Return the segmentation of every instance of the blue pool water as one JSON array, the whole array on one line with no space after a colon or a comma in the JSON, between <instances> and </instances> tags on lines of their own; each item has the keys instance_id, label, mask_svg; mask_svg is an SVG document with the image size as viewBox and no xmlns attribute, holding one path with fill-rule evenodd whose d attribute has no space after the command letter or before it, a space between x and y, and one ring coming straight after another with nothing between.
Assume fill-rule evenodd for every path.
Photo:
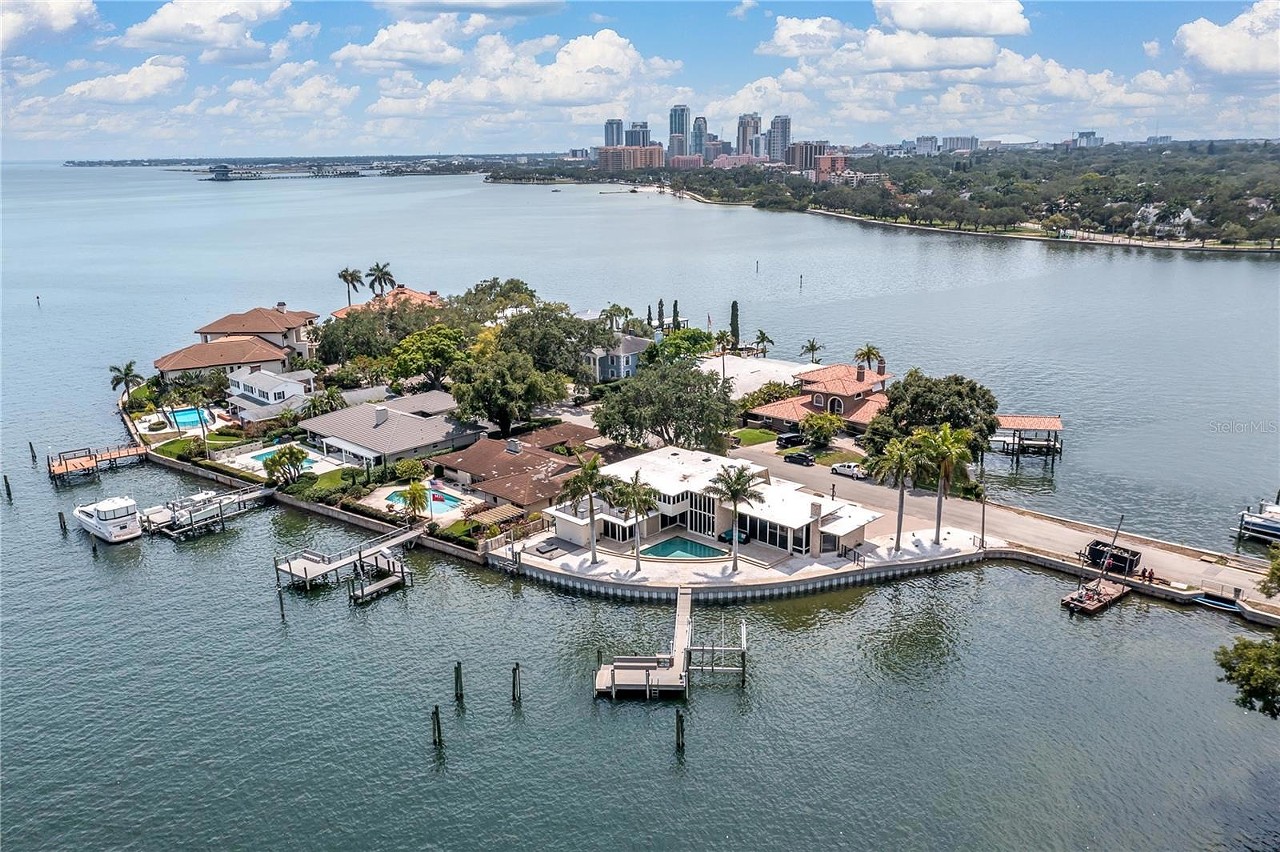
<instances>
[{"instance_id":1,"label":"blue pool water","mask_svg":"<svg viewBox=\"0 0 1280 852\"><path fill-rule=\"evenodd\" d=\"M198 428L203 420L206 426L212 424L212 419L207 413L191 407L172 411L172 418L177 428L184 429Z\"/></svg>"},{"instance_id":2,"label":"blue pool water","mask_svg":"<svg viewBox=\"0 0 1280 852\"><path fill-rule=\"evenodd\" d=\"M727 555L727 551L716 547L681 537L675 536L641 550L641 555L654 557L671 558L701 559L722 557Z\"/></svg>"},{"instance_id":3,"label":"blue pool water","mask_svg":"<svg viewBox=\"0 0 1280 852\"><path fill-rule=\"evenodd\" d=\"M446 512L457 508L460 504L460 500L452 495L433 489L428 489L428 512ZM388 500L403 505L405 501L404 490L395 490L388 495Z\"/></svg>"},{"instance_id":4,"label":"blue pool water","mask_svg":"<svg viewBox=\"0 0 1280 852\"><path fill-rule=\"evenodd\" d=\"M278 451L278 449L273 449L250 456L252 458L260 463L264 463ZM308 457L303 463L303 468L310 468L315 462L313 458Z\"/></svg>"}]
</instances>

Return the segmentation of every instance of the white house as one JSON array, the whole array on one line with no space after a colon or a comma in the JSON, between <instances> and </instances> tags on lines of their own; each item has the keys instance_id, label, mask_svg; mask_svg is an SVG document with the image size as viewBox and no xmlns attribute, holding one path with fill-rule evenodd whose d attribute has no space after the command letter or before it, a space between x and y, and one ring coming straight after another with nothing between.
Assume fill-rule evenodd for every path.
<instances>
[{"instance_id":1,"label":"white house","mask_svg":"<svg viewBox=\"0 0 1280 852\"><path fill-rule=\"evenodd\" d=\"M638 519L596 497L596 536L607 543L611 538L623 548L633 541L636 523L640 524L641 541L674 527L695 540L702 538L713 541L733 525L733 506L703 493L722 468L745 467L757 476L762 499L739 505L737 529L757 542L787 554L818 556L832 552L843 556L865 540L865 527L882 515L846 500L801 492L801 484L783 480L771 481L768 469L751 462L671 447L666 447L605 466L601 472L629 482L634 473L658 492L658 510ZM564 502L545 511L555 522L556 537L584 547L590 540L588 507Z\"/></svg>"},{"instance_id":2,"label":"white house","mask_svg":"<svg viewBox=\"0 0 1280 852\"><path fill-rule=\"evenodd\" d=\"M233 415L238 415L243 411L249 411L292 401L299 407L305 404L306 396L313 393L315 374L309 370L282 373L250 367L241 367L228 375L229 390L228 397L228 407Z\"/></svg>"}]
</instances>

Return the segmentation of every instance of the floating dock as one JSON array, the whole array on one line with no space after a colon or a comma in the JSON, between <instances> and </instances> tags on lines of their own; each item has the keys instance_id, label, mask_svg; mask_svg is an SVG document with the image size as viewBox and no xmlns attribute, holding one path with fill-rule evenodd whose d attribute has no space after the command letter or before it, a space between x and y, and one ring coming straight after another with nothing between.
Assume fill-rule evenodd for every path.
<instances>
[{"instance_id":1,"label":"floating dock","mask_svg":"<svg viewBox=\"0 0 1280 852\"><path fill-rule=\"evenodd\" d=\"M388 548L414 541L421 533L421 529L413 525L394 530L376 538L331 554L326 554L307 548L273 558L278 588L283 577L289 585L302 586L309 591L313 583L341 582L344 569L351 569L352 576L359 569L369 566L376 556L390 558Z\"/></svg>"},{"instance_id":2,"label":"floating dock","mask_svg":"<svg viewBox=\"0 0 1280 852\"><path fill-rule=\"evenodd\" d=\"M115 468L119 463L136 460L144 462L147 452L147 447L131 444L124 444L99 449L85 448L60 452L56 456L47 456L47 466L49 477L56 480L78 475L96 476L102 468Z\"/></svg>"},{"instance_id":3,"label":"floating dock","mask_svg":"<svg viewBox=\"0 0 1280 852\"><path fill-rule=\"evenodd\" d=\"M1080 612L1087 615L1096 615L1130 592L1130 587L1099 578L1084 585L1062 598L1061 605L1074 612Z\"/></svg>"},{"instance_id":4,"label":"floating dock","mask_svg":"<svg viewBox=\"0 0 1280 852\"><path fill-rule=\"evenodd\" d=\"M178 539L219 528L225 529L226 521L262 505L273 493L272 489L259 486L251 486L227 493L204 491L190 497L172 501L163 505L141 510L140 515L142 529L152 535L161 534Z\"/></svg>"}]
</instances>

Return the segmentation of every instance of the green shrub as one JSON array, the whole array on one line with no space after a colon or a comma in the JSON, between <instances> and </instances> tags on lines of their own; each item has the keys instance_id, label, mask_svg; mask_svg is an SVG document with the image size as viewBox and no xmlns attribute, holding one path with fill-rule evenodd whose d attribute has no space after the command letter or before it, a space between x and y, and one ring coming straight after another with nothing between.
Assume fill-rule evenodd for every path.
<instances>
[{"instance_id":1,"label":"green shrub","mask_svg":"<svg viewBox=\"0 0 1280 852\"><path fill-rule=\"evenodd\" d=\"M151 423L147 426L147 431L152 432L160 432L165 430L169 427L165 421L159 420Z\"/></svg>"},{"instance_id":2,"label":"green shrub","mask_svg":"<svg viewBox=\"0 0 1280 852\"><path fill-rule=\"evenodd\" d=\"M421 480L425 475L425 471L423 463L416 459L403 459L394 465L396 479L414 481Z\"/></svg>"},{"instance_id":3,"label":"green shrub","mask_svg":"<svg viewBox=\"0 0 1280 852\"><path fill-rule=\"evenodd\" d=\"M314 472L306 471L295 482L281 488L280 491L288 495L305 499L308 491L314 487L319 477Z\"/></svg>"}]
</instances>

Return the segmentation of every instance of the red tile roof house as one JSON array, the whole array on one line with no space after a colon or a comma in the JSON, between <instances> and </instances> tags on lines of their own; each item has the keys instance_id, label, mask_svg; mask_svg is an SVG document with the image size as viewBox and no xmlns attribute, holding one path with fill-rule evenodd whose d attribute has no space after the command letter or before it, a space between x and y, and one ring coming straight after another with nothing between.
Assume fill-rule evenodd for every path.
<instances>
[{"instance_id":1,"label":"red tile roof house","mask_svg":"<svg viewBox=\"0 0 1280 852\"><path fill-rule=\"evenodd\" d=\"M269 343L256 336L248 335L221 336L215 341L193 344L154 360L154 365L164 379L171 379L185 372L200 374L219 371L229 374L246 367L251 371L266 370L277 374L287 371L288 350Z\"/></svg>"},{"instance_id":2,"label":"red tile roof house","mask_svg":"<svg viewBox=\"0 0 1280 852\"><path fill-rule=\"evenodd\" d=\"M797 375L797 379L801 384L801 395L760 406L748 412L748 417L771 429L781 432L796 431L805 416L810 413L825 411L840 416L845 422L845 428L852 433L863 433L873 417L887 405L886 384L895 377L885 371L885 361L881 358L873 372L862 365L833 365L814 369Z\"/></svg>"},{"instance_id":3,"label":"red tile roof house","mask_svg":"<svg viewBox=\"0 0 1280 852\"><path fill-rule=\"evenodd\" d=\"M512 504L527 511L546 509L558 497L565 479L578 468L577 459L541 449L521 439L496 440L484 438L461 451L434 457L430 461L443 467L447 478L470 486L489 503L496 505Z\"/></svg>"},{"instance_id":4,"label":"red tile roof house","mask_svg":"<svg viewBox=\"0 0 1280 852\"><path fill-rule=\"evenodd\" d=\"M313 327L319 315L313 312L288 310L284 302L280 302L273 308L256 307L242 313L229 314L196 330L203 344L228 336L253 335L275 346L284 348L305 358L313 357L316 344L309 339L308 331Z\"/></svg>"},{"instance_id":5,"label":"red tile roof house","mask_svg":"<svg viewBox=\"0 0 1280 852\"><path fill-rule=\"evenodd\" d=\"M401 305L432 308L442 308L445 303L437 291L421 292L401 285L397 286L383 294L375 295L369 302L344 307L331 313L334 318L341 319L353 312L370 308L381 309L388 309Z\"/></svg>"}]
</instances>

